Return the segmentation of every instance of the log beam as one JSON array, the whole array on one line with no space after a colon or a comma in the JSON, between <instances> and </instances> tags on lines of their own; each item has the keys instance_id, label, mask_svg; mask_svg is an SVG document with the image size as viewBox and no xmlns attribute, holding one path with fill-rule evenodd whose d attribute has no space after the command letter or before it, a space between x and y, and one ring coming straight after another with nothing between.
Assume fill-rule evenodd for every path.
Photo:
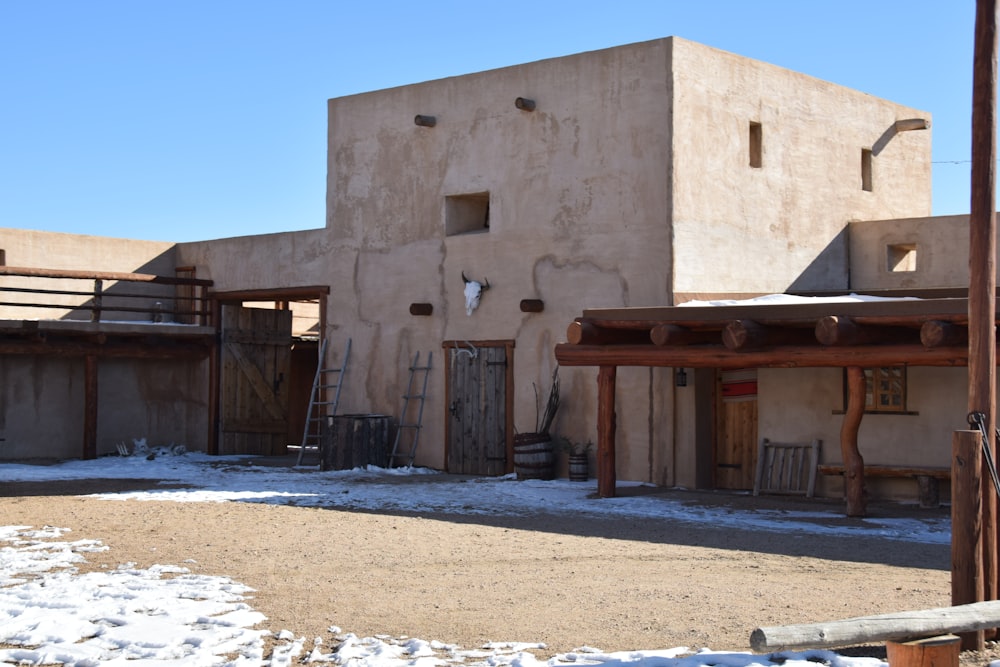
<instances>
[{"instance_id":1,"label":"log beam","mask_svg":"<svg viewBox=\"0 0 1000 667\"><path fill-rule=\"evenodd\" d=\"M649 337L652 343L658 346L679 345L718 344L721 340L719 331L698 331L672 324L664 323L654 326L650 331Z\"/></svg>"},{"instance_id":2,"label":"log beam","mask_svg":"<svg viewBox=\"0 0 1000 667\"><path fill-rule=\"evenodd\" d=\"M884 641L899 641L993 628L1000 625L1000 601L988 601L958 606L899 612L818 623L758 628L751 633L750 642L752 649L757 652L769 652L783 649L802 648L829 648L858 645Z\"/></svg>"},{"instance_id":3,"label":"log beam","mask_svg":"<svg viewBox=\"0 0 1000 667\"><path fill-rule=\"evenodd\" d=\"M614 346L557 344L555 350L556 359L564 366L600 366L605 365L651 367L740 368L755 367L759 368L838 367L854 364L867 367L897 366L901 365L918 366L961 367L967 365L968 349L964 347L944 347L928 349L916 342L912 345L857 346L848 349L815 345L788 346L756 351L734 351L721 346L698 346L612 345Z\"/></svg>"},{"instance_id":4,"label":"log beam","mask_svg":"<svg viewBox=\"0 0 1000 667\"><path fill-rule=\"evenodd\" d=\"M920 335L921 343L926 347L963 346L968 344L968 327L963 325L937 320L928 320L921 325Z\"/></svg>"},{"instance_id":5,"label":"log beam","mask_svg":"<svg viewBox=\"0 0 1000 667\"><path fill-rule=\"evenodd\" d=\"M617 329L600 327L591 322L577 319L567 327L567 342L572 345L602 345L643 344L649 342L648 330L640 329Z\"/></svg>"},{"instance_id":6,"label":"log beam","mask_svg":"<svg viewBox=\"0 0 1000 667\"><path fill-rule=\"evenodd\" d=\"M756 350L764 347L794 344L807 344L813 340L812 333L805 329L790 327L779 327L767 326L753 320L742 319L729 322L722 332L722 340L725 347L731 350Z\"/></svg>"},{"instance_id":7,"label":"log beam","mask_svg":"<svg viewBox=\"0 0 1000 667\"><path fill-rule=\"evenodd\" d=\"M829 315L820 319L815 326L815 337L821 344L831 346L851 346L883 343L888 342L900 343L905 342L912 342L912 333L908 334L907 330L893 327L860 324L848 317Z\"/></svg>"}]
</instances>

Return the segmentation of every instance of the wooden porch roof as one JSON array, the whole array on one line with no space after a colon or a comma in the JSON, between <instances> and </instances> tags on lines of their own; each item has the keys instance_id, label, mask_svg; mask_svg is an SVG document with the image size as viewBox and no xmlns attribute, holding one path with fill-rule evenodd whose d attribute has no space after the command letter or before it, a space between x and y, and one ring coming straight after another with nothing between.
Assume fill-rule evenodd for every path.
<instances>
[{"instance_id":1,"label":"wooden porch roof","mask_svg":"<svg viewBox=\"0 0 1000 667\"><path fill-rule=\"evenodd\" d=\"M631 366L732 368L753 367L825 367L917 365L922 366L966 366L968 362L968 299L964 297L920 299L914 298L839 301L828 299L795 303L760 303L713 306L691 306L588 309L568 326L566 341L555 346L556 361L565 366Z\"/></svg>"}]
</instances>

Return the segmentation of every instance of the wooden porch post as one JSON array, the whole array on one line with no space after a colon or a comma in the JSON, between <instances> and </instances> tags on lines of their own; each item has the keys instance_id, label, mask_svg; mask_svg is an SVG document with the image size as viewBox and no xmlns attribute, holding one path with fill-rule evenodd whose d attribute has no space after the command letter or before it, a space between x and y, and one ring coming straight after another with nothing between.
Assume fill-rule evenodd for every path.
<instances>
[{"instance_id":1,"label":"wooden porch post","mask_svg":"<svg viewBox=\"0 0 1000 667\"><path fill-rule=\"evenodd\" d=\"M847 406L841 429L841 452L844 468L846 507L846 516L857 517L865 516L867 498L864 473L864 462L858 447L858 434L865 407L866 382L863 369L859 367L846 368L848 393Z\"/></svg>"},{"instance_id":2,"label":"wooden porch post","mask_svg":"<svg viewBox=\"0 0 1000 667\"><path fill-rule=\"evenodd\" d=\"M616 366L599 366L598 379L597 454L598 496L603 498L614 497L616 488L615 451L615 433L616 427L615 404Z\"/></svg>"},{"instance_id":3,"label":"wooden porch post","mask_svg":"<svg viewBox=\"0 0 1000 667\"><path fill-rule=\"evenodd\" d=\"M973 82L971 193L970 207L969 369L968 409L970 413L981 413L984 417L989 452L993 452L996 398L995 379L995 346L996 230L995 215L997 40L997 0L977 0L976 7ZM997 503L996 492L992 485L984 485L982 501L984 591L986 600L997 600Z\"/></svg>"},{"instance_id":4,"label":"wooden porch post","mask_svg":"<svg viewBox=\"0 0 1000 667\"><path fill-rule=\"evenodd\" d=\"M953 432L952 445L952 533L951 560L952 576L951 589L953 606L982 602L984 595L983 539L981 501L982 497L981 436L979 431L963 430ZM983 650L985 643L985 634L983 630L961 634L963 650Z\"/></svg>"},{"instance_id":5,"label":"wooden porch post","mask_svg":"<svg viewBox=\"0 0 1000 667\"><path fill-rule=\"evenodd\" d=\"M85 359L85 396L83 442L82 458L86 460L95 459L97 455L98 392L98 357L93 354L86 354Z\"/></svg>"}]
</instances>

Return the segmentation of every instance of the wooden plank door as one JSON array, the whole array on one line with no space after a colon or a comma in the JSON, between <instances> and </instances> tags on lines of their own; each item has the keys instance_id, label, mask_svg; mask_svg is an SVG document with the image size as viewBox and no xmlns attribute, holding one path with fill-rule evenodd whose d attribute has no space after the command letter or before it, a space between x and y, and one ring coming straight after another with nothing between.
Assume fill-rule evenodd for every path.
<instances>
[{"instance_id":1,"label":"wooden plank door","mask_svg":"<svg viewBox=\"0 0 1000 667\"><path fill-rule=\"evenodd\" d=\"M292 311L222 306L221 380L220 395L220 454L280 455L286 453L288 441L289 385L290 372Z\"/></svg>"},{"instance_id":2,"label":"wooden plank door","mask_svg":"<svg viewBox=\"0 0 1000 667\"><path fill-rule=\"evenodd\" d=\"M478 346L473 342L464 346L445 348L448 356L447 381L447 466L450 473L495 476L507 473L507 346Z\"/></svg>"},{"instance_id":3,"label":"wooden plank door","mask_svg":"<svg viewBox=\"0 0 1000 667\"><path fill-rule=\"evenodd\" d=\"M716 432L714 456L714 478L716 489L747 490L753 489L758 447L758 422L756 369L740 369L733 371L722 371L717 374L716 395Z\"/></svg>"}]
</instances>

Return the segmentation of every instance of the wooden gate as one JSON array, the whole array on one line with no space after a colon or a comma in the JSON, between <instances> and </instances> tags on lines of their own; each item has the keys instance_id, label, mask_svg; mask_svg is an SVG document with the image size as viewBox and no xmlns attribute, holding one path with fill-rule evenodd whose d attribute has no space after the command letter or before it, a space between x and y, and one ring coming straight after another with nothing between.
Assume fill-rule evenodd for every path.
<instances>
[{"instance_id":1,"label":"wooden gate","mask_svg":"<svg viewBox=\"0 0 1000 667\"><path fill-rule=\"evenodd\" d=\"M717 374L716 395L716 432L714 456L714 473L715 487L720 489L753 490L758 447L757 378L756 369L740 369L731 371L723 371Z\"/></svg>"},{"instance_id":2,"label":"wooden gate","mask_svg":"<svg viewBox=\"0 0 1000 667\"><path fill-rule=\"evenodd\" d=\"M288 441L288 380L290 373L292 314L291 310L271 310L228 305L222 307L221 383L220 390L220 454L280 455L286 453Z\"/></svg>"},{"instance_id":3,"label":"wooden gate","mask_svg":"<svg viewBox=\"0 0 1000 667\"><path fill-rule=\"evenodd\" d=\"M474 342L449 342L444 345L447 354L446 387L448 413L446 418L447 468L450 473L497 476L512 470L513 462L509 455L512 446L509 442L510 394L512 354L512 343L486 343Z\"/></svg>"}]
</instances>

